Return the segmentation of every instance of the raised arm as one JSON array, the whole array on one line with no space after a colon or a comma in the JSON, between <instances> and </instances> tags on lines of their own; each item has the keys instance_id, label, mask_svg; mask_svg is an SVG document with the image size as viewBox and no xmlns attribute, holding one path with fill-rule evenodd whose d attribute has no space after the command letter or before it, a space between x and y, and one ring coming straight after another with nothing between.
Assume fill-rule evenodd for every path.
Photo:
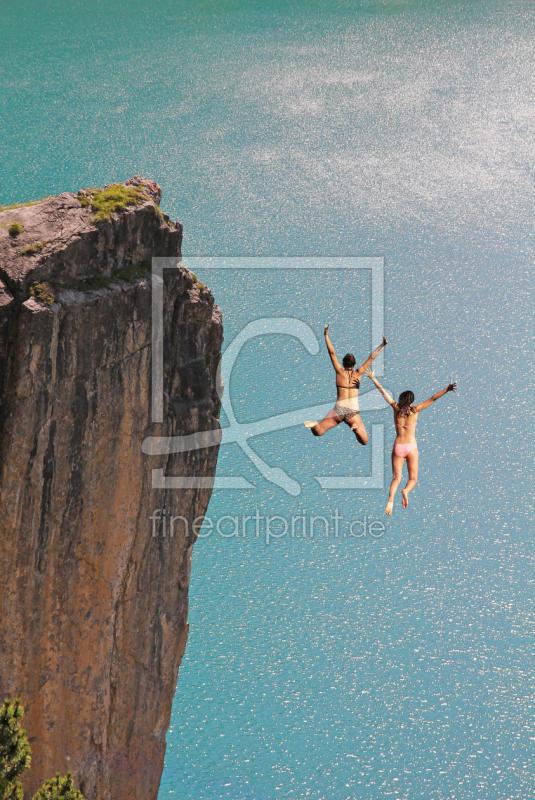
<instances>
[{"instance_id":1,"label":"raised arm","mask_svg":"<svg viewBox=\"0 0 535 800\"><path fill-rule=\"evenodd\" d=\"M380 392L385 400L390 406L394 406L395 402L391 396L388 393L381 385L374 375L373 371L369 367L365 373L367 377L369 377Z\"/></svg>"},{"instance_id":2,"label":"raised arm","mask_svg":"<svg viewBox=\"0 0 535 800\"><path fill-rule=\"evenodd\" d=\"M369 369L372 363L382 350L387 344L387 340L383 335L383 342L373 351L365 362L359 367L357 371L360 376L368 369Z\"/></svg>"},{"instance_id":3,"label":"raised arm","mask_svg":"<svg viewBox=\"0 0 535 800\"><path fill-rule=\"evenodd\" d=\"M343 368L338 361L333 347L328 334L328 330L330 325L330 323L326 325L324 332L325 340L328 352L332 362L334 369L338 372L343 372Z\"/></svg>"},{"instance_id":4,"label":"raised arm","mask_svg":"<svg viewBox=\"0 0 535 800\"><path fill-rule=\"evenodd\" d=\"M414 411L417 412L421 411L429 407L430 405L450 391L456 391L457 386L456 382L451 382L447 387L433 395L432 397L425 401L419 404L414 407Z\"/></svg>"}]
</instances>

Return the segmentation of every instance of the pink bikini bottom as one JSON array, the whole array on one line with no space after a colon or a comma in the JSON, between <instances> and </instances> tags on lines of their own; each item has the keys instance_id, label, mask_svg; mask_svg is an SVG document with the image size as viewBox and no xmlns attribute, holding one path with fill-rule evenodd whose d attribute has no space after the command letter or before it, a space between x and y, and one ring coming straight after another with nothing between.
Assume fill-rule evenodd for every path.
<instances>
[{"instance_id":1,"label":"pink bikini bottom","mask_svg":"<svg viewBox=\"0 0 535 800\"><path fill-rule=\"evenodd\" d=\"M394 451L395 455L405 458L410 452L417 448L417 442L405 444L394 444Z\"/></svg>"}]
</instances>

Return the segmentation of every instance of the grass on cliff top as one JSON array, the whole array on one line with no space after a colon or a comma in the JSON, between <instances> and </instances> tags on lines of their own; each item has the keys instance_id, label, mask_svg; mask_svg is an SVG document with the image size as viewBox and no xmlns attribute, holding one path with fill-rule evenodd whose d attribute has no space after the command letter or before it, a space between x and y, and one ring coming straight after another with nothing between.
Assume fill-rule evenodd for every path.
<instances>
[{"instance_id":1,"label":"grass on cliff top","mask_svg":"<svg viewBox=\"0 0 535 800\"><path fill-rule=\"evenodd\" d=\"M124 211L127 206L136 206L140 203L149 200L140 187L129 187L119 184L114 184L103 190L97 189L87 189L89 196L78 194L78 198L84 207L90 205L94 214L90 221L93 223L102 222L111 218L114 213Z\"/></svg>"},{"instance_id":2,"label":"grass on cliff top","mask_svg":"<svg viewBox=\"0 0 535 800\"><path fill-rule=\"evenodd\" d=\"M23 250L17 253L17 257L32 255L42 251L44 246L55 240L46 240L29 246Z\"/></svg>"},{"instance_id":3,"label":"grass on cliff top","mask_svg":"<svg viewBox=\"0 0 535 800\"><path fill-rule=\"evenodd\" d=\"M199 290L208 289L208 287L198 279L195 273L193 273L190 269L190 274L191 274L194 280L195 284Z\"/></svg>"},{"instance_id":4,"label":"grass on cliff top","mask_svg":"<svg viewBox=\"0 0 535 800\"><path fill-rule=\"evenodd\" d=\"M0 213L4 211L18 209L36 205L44 203L52 195L48 195L39 199L26 202L8 204L6 205L0 205Z\"/></svg>"}]
</instances>

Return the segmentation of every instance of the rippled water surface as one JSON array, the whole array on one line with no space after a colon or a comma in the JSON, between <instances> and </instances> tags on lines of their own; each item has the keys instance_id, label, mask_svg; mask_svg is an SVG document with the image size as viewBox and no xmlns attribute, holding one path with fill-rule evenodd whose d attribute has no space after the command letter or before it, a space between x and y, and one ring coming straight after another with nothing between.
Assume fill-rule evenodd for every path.
<instances>
[{"instance_id":1,"label":"rippled water surface","mask_svg":"<svg viewBox=\"0 0 535 800\"><path fill-rule=\"evenodd\" d=\"M374 2L318 4L161 2L157 4L4 2L0 54L1 74L0 203L146 174L163 185L163 208L184 223L184 258L196 256L382 256L385 260L385 384L394 392L411 387L420 401L456 377L460 389L420 416L418 427L420 481L406 513L397 503L392 520L383 516L394 430L389 409L364 413L365 425L385 425L384 489L322 491L315 475L369 475L372 449L358 447L345 427L316 440L299 426L249 440L256 454L302 486L295 497L265 479L236 444L221 449L219 476L244 476L253 489L213 493L209 516L324 515L385 523L380 536L287 535L268 544L249 521L245 536L208 535L194 546L189 637L175 700L160 797L243 800L394 798L410 800L523 800L534 796L532 495L533 491L530 296L533 264L533 4L526 2ZM198 272L223 308L227 345L251 319L292 316L309 324L322 347L316 356L284 335L264 335L245 344L232 374L230 393L238 422L249 422L332 399L332 372L322 342L323 323L331 321L334 347L364 359L371 347L369 278L319 270L219 271Z\"/></svg>"}]
</instances>

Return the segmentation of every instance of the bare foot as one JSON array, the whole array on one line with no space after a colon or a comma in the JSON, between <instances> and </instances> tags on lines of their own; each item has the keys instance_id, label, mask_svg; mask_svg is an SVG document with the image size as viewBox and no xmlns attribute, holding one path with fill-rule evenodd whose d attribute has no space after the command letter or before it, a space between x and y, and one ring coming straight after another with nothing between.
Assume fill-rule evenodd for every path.
<instances>
[{"instance_id":1,"label":"bare foot","mask_svg":"<svg viewBox=\"0 0 535 800\"><path fill-rule=\"evenodd\" d=\"M308 421L304 422L304 427L307 428L311 428L315 427L318 423L317 421Z\"/></svg>"},{"instance_id":2,"label":"bare foot","mask_svg":"<svg viewBox=\"0 0 535 800\"><path fill-rule=\"evenodd\" d=\"M390 500L388 501L385 509L385 513L388 515L392 515L393 505L393 500L388 499Z\"/></svg>"},{"instance_id":3,"label":"bare foot","mask_svg":"<svg viewBox=\"0 0 535 800\"><path fill-rule=\"evenodd\" d=\"M404 488L401 492L402 496L402 507L407 509L408 505L408 494Z\"/></svg>"}]
</instances>

